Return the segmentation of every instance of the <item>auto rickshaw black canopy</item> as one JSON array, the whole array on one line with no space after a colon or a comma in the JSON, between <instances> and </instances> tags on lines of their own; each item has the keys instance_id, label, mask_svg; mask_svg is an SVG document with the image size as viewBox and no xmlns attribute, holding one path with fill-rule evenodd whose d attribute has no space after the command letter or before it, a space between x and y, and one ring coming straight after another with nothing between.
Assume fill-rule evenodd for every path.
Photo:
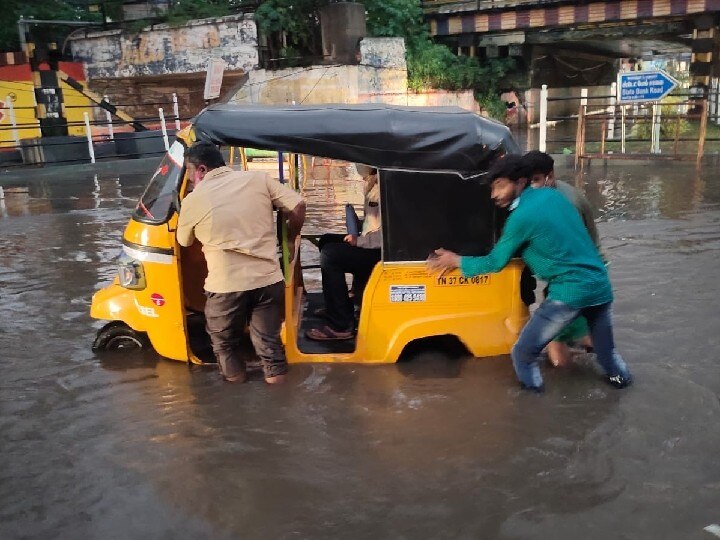
<instances>
[{"instance_id":1,"label":"auto rickshaw black canopy","mask_svg":"<svg viewBox=\"0 0 720 540\"><path fill-rule=\"evenodd\" d=\"M456 172L464 177L474 176L486 171L496 156L507 153L519 153L519 149L506 126L457 107L407 107L382 104L275 106L217 104L205 108L193 121L198 139L226 146L238 146L298 153L365 164L383 169Z\"/></svg>"}]
</instances>

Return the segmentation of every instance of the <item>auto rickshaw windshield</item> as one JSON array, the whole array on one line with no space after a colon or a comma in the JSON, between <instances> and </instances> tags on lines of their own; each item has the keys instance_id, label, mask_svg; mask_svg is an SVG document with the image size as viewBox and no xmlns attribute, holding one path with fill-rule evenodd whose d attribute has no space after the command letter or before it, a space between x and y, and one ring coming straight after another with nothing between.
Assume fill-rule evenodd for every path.
<instances>
[{"instance_id":1,"label":"auto rickshaw windshield","mask_svg":"<svg viewBox=\"0 0 720 540\"><path fill-rule=\"evenodd\" d=\"M152 223L163 223L168 219L178 190L183 166L184 146L177 140L164 157L133 212L133 219L143 222Z\"/></svg>"}]
</instances>

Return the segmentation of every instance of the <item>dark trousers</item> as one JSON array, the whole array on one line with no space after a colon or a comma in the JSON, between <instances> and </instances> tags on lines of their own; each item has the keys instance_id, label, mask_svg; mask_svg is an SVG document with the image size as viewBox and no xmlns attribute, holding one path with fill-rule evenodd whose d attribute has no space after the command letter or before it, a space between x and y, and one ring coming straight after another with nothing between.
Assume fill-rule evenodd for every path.
<instances>
[{"instance_id":1,"label":"dark trousers","mask_svg":"<svg viewBox=\"0 0 720 540\"><path fill-rule=\"evenodd\" d=\"M537 284L536 278L532 274L529 267L525 266L521 274L520 287L521 298L525 305L529 306L535 302L535 291Z\"/></svg>"},{"instance_id":2,"label":"dark trousers","mask_svg":"<svg viewBox=\"0 0 720 540\"><path fill-rule=\"evenodd\" d=\"M241 351L245 328L249 321L250 338L257 354L261 361L265 378L287 373L287 363L280 335L284 303L284 280L271 285L247 291L224 293L205 292L207 299L205 310L207 332L210 336L214 352L224 377L233 377L245 371L245 363Z\"/></svg>"},{"instance_id":3,"label":"dark trousers","mask_svg":"<svg viewBox=\"0 0 720 540\"><path fill-rule=\"evenodd\" d=\"M349 273L353 275L353 288L356 300L361 302L365 286L375 265L381 260L381 249L369 249L353 246L343 241L344 235L332 234L327 234L320 237L319 244L321 256L321 268L323 292L327 317L332 328L339 331L354 330L354 306L349 297L344 274Z\"/></svg>"}]
</instances>

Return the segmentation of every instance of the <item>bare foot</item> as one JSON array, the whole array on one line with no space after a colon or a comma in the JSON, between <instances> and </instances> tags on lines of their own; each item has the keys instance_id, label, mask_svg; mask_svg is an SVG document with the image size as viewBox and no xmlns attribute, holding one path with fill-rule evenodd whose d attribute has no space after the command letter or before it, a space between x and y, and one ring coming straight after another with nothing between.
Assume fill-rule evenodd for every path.
<instances>
[{"instance_id":1,"label":"bare foot","mask_svg":"<svg viewBox=\"0 0 720 540\"><path fill-rule=\"evenodd\" d=\"M287 375L285 374L280 374L282 375L278 375L265 378L265 382L272 385L273 384L280 384L284 382L285 382Z\"/></svg>"},{"instance_id":2,"label":"bare foot","mask_svg":"<svg viewBox=\"0 0 720 540\"><path fill-rule=\"evenodd\" d=\"M569 364L571 360L571 353L567 345L563 343L554 341L547 345L548 358L551 364L555 367L563 367Z\"/></svg>"}]
</instances>

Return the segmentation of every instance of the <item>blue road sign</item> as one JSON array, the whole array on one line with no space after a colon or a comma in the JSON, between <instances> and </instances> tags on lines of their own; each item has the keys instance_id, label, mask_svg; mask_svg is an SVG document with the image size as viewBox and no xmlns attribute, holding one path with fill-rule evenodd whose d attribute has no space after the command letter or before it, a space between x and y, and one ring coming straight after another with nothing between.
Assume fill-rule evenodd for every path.
<instances>
[{"instance_id":1,"label":"blue road sign","mask_svg":"<svg viewBox=\"0 0 720 540\"><path fill-rule=\"evenodd\" d=\"M651 71L645 71L623 72L618 74L617 87L617 95L618 101L622 103L633 102L638 102L657 101L663 98L671 92L680 83L662 70L653 70Z\"/></svg>"}]
</instances>

